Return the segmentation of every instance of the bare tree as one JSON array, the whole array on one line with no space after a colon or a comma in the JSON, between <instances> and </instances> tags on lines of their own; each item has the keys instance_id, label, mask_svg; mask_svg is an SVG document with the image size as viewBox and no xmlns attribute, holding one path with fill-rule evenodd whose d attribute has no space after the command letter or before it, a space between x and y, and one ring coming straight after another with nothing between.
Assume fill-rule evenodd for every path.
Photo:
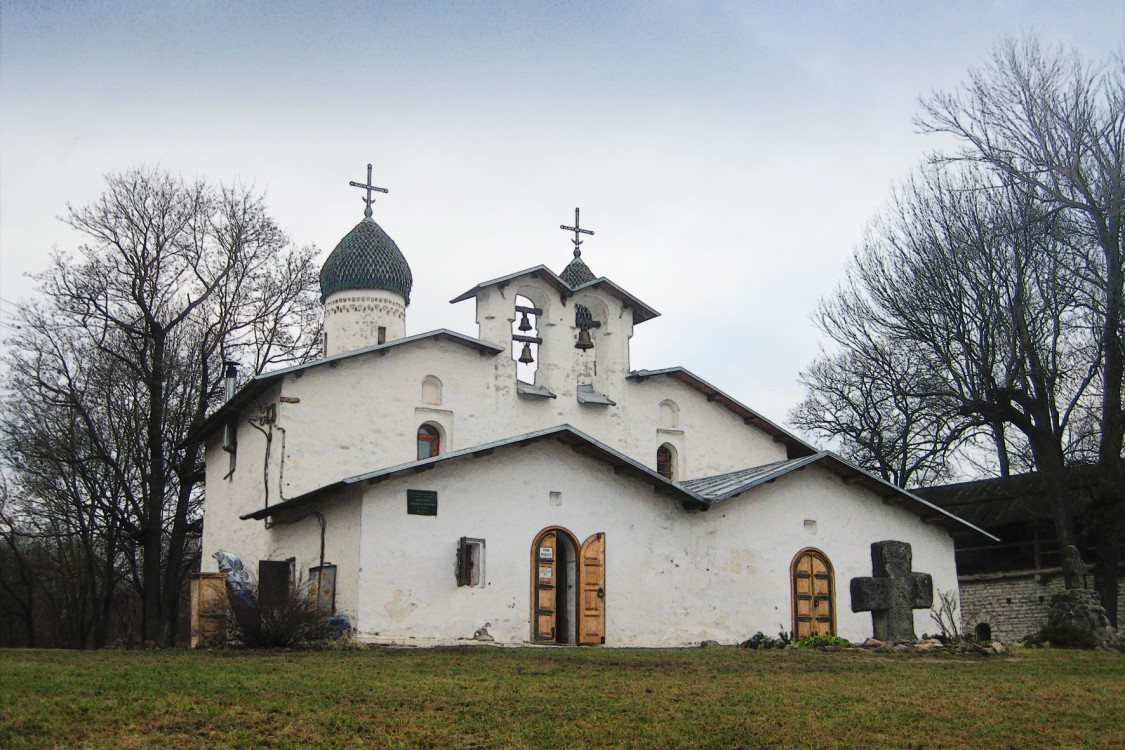
<instances>
[{"instance_id":1,"label":"bare tree","mask_svg":"<svg viewBox=\"0 0 1125 750\"><path fill-rule=\"evenodd\" d=\"M969 162L982 164L1031 192L1046 209L1064 216L1084 254L1075 260L1073 281L1087 296L1087 304L1096 321L1102 360L1099 374L1100 404L1097 457L1100 478L1093 490L1099 538L1096 587L1108 612L1116 613L1120 539L1125 505L1125 473L1122 462L1125 415L1122 408L1124 352L1123 347L1123 222L1125 204L1125 56L1103 67L1088 66L1077 53L1043 49L1033 37L1022 41L1009 40L997 49L986 67L970 70L969 81L954 92L936 92L922 100L923 112L917 121L923 131L950 134L962 144L956 153L934 155L934 163Z\"/></svg>"},{"instance_id":2,"label":"bare tree","mask_svg":"<svg viewBox=\"0 0 1125 750\"><path fill-rule=\"evenodd\" d=\"M184 441L221 395L223 360L240 361L249 373L311 357L318 339L315 319L317 274L312 248L295 249L266 212L261 197L242 187L211 187L201 181L190 183L157 171L139 169L107 177L106 193L88 207L70 208L64 220L88 239L74 255L56 253L48 270L39 276L42 304L24 306L9 358L9 400L0 430L9 454L26 459L14 462L13 475L38 504L52 501L32 470L37 444L55 453L76 479L59 496L58 512L74 521L84 508L96 506L109 529L127 542L114 564L135 582L142 604L141 638L163 645L172 643L184 582L194 563L190 553L200 533L202 445ZM70 425L71 431L60 433L55 423L36 416L49 415Z\"/></svg>"},{"instance_id":3,"label":"bare tree","mask_svg":"<svg viewBox=\"0 0 1125 750\"><path fill-rule=\"evenodd\" d=\"M900 487L923 486L952 478L951 454L976 424L959 414L956 403L941 395L924 366L913 354L878 341L863 341L863 351L847 350L821 355L800 377L807 390L805 399L790 412L790 421L797 427L814 436L838 441L840 452L844 457Z\"/></svg>"},{"instance_id":4,"label":"bare tree","mask_svg":"<svg viewBox=\"0 0 1125 750\"><path fill-rule=\"evenodd\" d=\"M1008 426L1024 439L1029 455L1049 486L1049 509L1062 545L1075 544L1074 506L1065 481L1065 466L1089 432L1072 430L1073 421L1088 399L1101 367L1098 338L1071 278L1077 248L1066 240L1064 216L1044 210L1035 193L983 169L966 166L956 169L926 169L893 196L888 210L873 225L852 264L847 283L820 307L818 322L848 355L876 361L875 367L886 369L884 350L899 353L906 379L886 380L888 386L906 390L900 396L948 410L943 432L952 441L991 429L1003 464L1012 436L1003 430ZM901 438L902 424L892 424L886 438L918 448L930 424L910 425L914 442ZM1078 569L1066 569L1068 585L1079 585Z\"/></svg>"}]
</instances>

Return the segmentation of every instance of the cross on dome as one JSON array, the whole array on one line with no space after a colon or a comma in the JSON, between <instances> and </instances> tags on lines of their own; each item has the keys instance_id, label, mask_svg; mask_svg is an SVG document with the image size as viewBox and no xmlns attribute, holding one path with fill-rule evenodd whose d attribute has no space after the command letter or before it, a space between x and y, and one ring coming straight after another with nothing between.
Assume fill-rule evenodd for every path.
<instances>
[{"instance_id":1,"label":"cross on dome","mask_svg":"<svg viewBox=\"0 0 1125 750\"><path fill-rule=\"evenodd\" d=\"M579 208L575 207L575 220L573 228L564 225L560 225L561 229L575 232L575 238L571 240L574 245L574 257L579 258L581 254L580 246L583 242L580 238L580 234L594 235L593 231L580 228L579 215Z\"/></svg>"},{"instance_id":2,"label":"cross on dome","mask_svg":"<svg viewBox=\"0 0 1125 750\"><path fill-rule=\"evenodd\" d=\"M367 164L367 179L366 183L360 183L353 181L349 182L350 187L351 186L367 190L366 198L363 199L366 205L364 213L365 218L372 219L372 204L376 201L372 196L372 191L377 191L385 194L389 192L386 188L377 187L372 184L372 164Z\"/></svg>"}]
</instances>

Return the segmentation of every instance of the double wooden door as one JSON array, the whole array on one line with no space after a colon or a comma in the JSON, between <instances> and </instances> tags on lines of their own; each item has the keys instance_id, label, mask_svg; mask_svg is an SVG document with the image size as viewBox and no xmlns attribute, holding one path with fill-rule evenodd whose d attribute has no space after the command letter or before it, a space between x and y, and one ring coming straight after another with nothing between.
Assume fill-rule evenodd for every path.
<instances>
[{"instance_id":1,"label":"double wooden door","mask_svg":"<svg viewBox=\"0 0 1125 750\"><path fill-rule=\"evenodd\" d=\"M579 545L575 537L564 529L552 526L538 534L532 549L532 617L533 641L541 643L560 643L601 644L605 642L605 534L598 532Z\"/></svg>"}]
</instances>

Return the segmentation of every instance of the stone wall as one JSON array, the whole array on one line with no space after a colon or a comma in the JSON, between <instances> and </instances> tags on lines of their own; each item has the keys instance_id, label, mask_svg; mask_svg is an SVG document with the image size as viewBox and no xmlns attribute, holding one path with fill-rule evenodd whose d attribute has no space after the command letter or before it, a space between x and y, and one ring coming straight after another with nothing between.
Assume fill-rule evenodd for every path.
<instances>
[{"instance_id":1,"label":"stone wall","mask_svg":"<svg viewBox=\"0 0 1125 750\"><path fill-rule=\"evenodd\" d=\"M1046 622L1051 595L1064 590L1063 577L1059 569L963 576L959 579L962 622L965 634L974 635L977 626L983 623L990 627L992 639L1008 643L1020 640L1026 635L1035 631ZM1118 622L1125 623L1125 575L1119 583ZM1089 582L1092 587L1092 573Z\"/></svg>"}]
</instances>

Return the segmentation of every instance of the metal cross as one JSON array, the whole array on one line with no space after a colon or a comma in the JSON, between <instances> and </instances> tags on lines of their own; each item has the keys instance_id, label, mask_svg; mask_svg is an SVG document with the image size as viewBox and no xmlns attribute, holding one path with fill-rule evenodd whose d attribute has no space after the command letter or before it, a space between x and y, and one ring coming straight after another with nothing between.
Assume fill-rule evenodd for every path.
<instances>
[{"instance_id":1,"label":"metal cross","mask_svg":"<svg viewBox=\"0 0 1125 750\"><path fill-rule=\"evenodd\" d=\"M372 219L372 211L371 207L375 200L371 197L372 191L377 191L385 194L389 192L388 189L379 187L372 185L372 164L367 165L367 183L360 183L353 181L349 182L350 187L351 186L367 190L367 194L364 200L366 207L364 213L365 218Z\"/></svg>"},{"instance_id":2,"label":"metal cross","mask_svg":"<svg viewBox=\"0 0 1125 750\"><path fill-rule=\"evenodd\" d=\"M575 238L571 240L574 245L574 257L580 257L581 253L580 246L583 242L580 238L580 234L594 235L593 231L580 228L579 217L579 208L575 207L575 222L573 227L569 227L564 225L560 225L561 229L575 232Z\"/></svg>"}]
</instances>

